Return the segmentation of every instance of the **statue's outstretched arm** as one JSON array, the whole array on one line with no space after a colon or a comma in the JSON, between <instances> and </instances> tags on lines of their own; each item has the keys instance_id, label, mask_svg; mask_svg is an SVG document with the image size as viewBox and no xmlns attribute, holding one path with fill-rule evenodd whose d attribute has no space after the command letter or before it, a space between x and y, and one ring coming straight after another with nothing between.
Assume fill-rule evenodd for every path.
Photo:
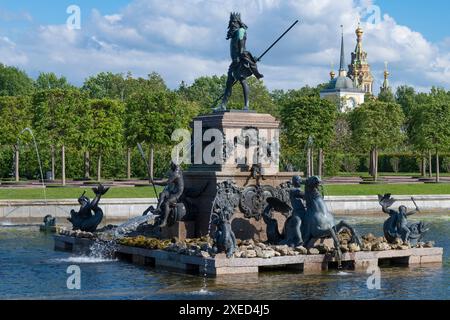
<instances>
[{"instance_id":1,"label":"statue's outstretched arm","mask_svg":"<svg viewBox=\"0 0 450 320\"><path fill-rule=\"evenodd\" d=\"M416 209L414 210L413 210L409 212L406 213L406 216L410 216L416 213L416 212L420 212L418 211L420 210Z\"/></svg>"},{"instance_id":2,"label":"statue's outstretched arm","mask_svg":"<svg viewBox=\"0 0 450 320\"><path fill-rule=\"evenodd\" d=\"M388 207L382 205L382 211L387 214L392 215L398 214L397 213L397 212L393 210L388 208Z\"/></svg>"}]
</instances>

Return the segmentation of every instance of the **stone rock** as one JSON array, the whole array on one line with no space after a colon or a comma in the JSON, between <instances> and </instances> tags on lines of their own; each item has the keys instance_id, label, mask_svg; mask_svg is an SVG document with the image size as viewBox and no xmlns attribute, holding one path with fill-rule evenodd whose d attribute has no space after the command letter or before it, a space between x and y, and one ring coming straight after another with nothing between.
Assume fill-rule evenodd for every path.
<instances>
[{"instance_id":1,"label":"stone rock","mask_svg":"<svg viewBox=\"0 0 450 320\"><path fill-rule=\"evenodd\" d=\"M308 251L305 247L301 246L299 246L295 248L295 251L300 253L301 254L305 255L306 253L307 255Z\"/></svg>"},{"instance_id":2,"label":"stone rock","mask_svg":"<svg viewBox=\"0 0 450 320\"><path fill-rule=\"evenodd\" d=\"M297 254L296 253L298 254L294 249L290 248L288 250L288 254L289 256L293 256Z\"/></svg>"},{"instance_id":3,"label":"stone rock","mask_svg":"<svg viewBox=\"0 0 450 320\"><path fill-rule=\"evenodd\" d=\"M362 250L365 251L371 251L372 249L372 245L369 243L363 243L363 245Z\"/></svg>"},{"instance_id":4,"label":"stone rock","mask_svg":"<svg viewBox=\"0 0 450 320\"><path fill-rule=\"evenodd\" d=\"M318 247L316 246L323 245L329 248L334 248L334 242L332 238L314 238L309 241L308 242L305 247L308 249Z\"/></svg>"},{"instance_id":5,"label":"stone rock","mask_svg":"<svg viewBox=\"0 0 450 320\"><path fill-rule=\"evenodd\" d=\"M372 242L376 240L376 238L372 233L368 233L368 234L363 236L362 239L368 242Z\"/></svg>"},{"instance_id":6,"label":"stone rock","mask_svg":"<svg viewBox=\"0 0 450 320\"><path fill-rule=\"evenodd\" d=\"M377 242L371 247L372 251L386 251L391 249L390 245L384 242Z\"/></svg>"},{"instance_id":7,"label":"stone rock","mask_svg":"<svg viewBox=\"0 0 450 320\"><path fill-rule=\"evenodd\" d=\"M350 243L348 246L349 251L352 252L357 252L361 251L361 249L359 245L355 243Z\"/></svg>"},{"instance_id":8,"label":"stone rock","mask_svg":"<svg viewBox=\"0 0 450 320\"><path fill-rule=\"evenodd\" d=\"M435 242L433 241L429 241L424 244L424 248L433 248L435 244Z\"/></svg>"},{"instance_id":9,"label":"stone rock","mask_svg":"<svg viewBox=\"0 0 450 320\"><path fill-rule=\"evenodd\" d=\"M282 256L287 256L289 253L289 247L286 245L282 246L276 246L275 250L279 252L281 255Z\"/></svg>"},{"instance_id":10,"label":"stone rock","mask_svg":"<svg viewBox=\"0 0 450 320\"><path fill-rule=\"evenodd\" d=\"M342 253L348 252L349 250L349 248L347 244L344 245L343 243L341 246L340 244L340 249Z\"/></svg>"},{"instance_id":11,"label":"stone rock","mask_svg":"<svg viewBox=\"0 0 450 320\"><path fill-rule=\"evenodd\" d=\"M234 254L234 257L237 258L241 258L243 256L244 252L245 251L236 250Z\"/></svg>"},{"instance_id":12,"label":"stone rock","mask_svg":"<svg viewBox=\"0 0 450 320\"><path fill-rule=\"evenodd\" d=\"M257 254L255 250L247 250L246 253L246 258L256 258L257 256Z\"/></svg>"},{"instance_id":13,"label":"stone rock","mask_svg":"<svg viewBox=\"0 0 450 320\"><path fill-rule=\"evenodd\" d=\"M276 257L281 256L281 253L277 251L274 251L274 254Z\"/></svg>"},{"instance_id":14,"label":"stone rock","mask_svg":"<svg viewBox=\"0 0 450 320\"><path fill-rule=\"evenodd\" d=\"M269 259L267 258L271 258L275 256L275 251L273 250L263 250L262 253L262 258Z\"/></svg>"},{"instance_id":15,"label":"stone rock","mask_svg":"<svg viewBox=\"0 0 450 320\"><path fill-rule=\"evenodd\" d=\"M265 249L267 249L267 247L264 243L260 242L255 245L264 250Z\"/></svg>"},{"instance_id":16,"label":"stone rock","mask_svg":"<svg viewBox=\"0 0 450 320\"><path fill-rule=\"evenodd\" d=\"M309 248L308 250L308 254L312 255L316 255L320 254L319 250L315 248Z\"/></svg>"},{"instance_id":17,"label":"stone rock","mask_svg":"<svg viewBox=\"0 0 450 320\"><path fill-rule=\"evenodd\" d=\"M338 238L341 244L342 243L349 243L351 240L352 236L349 230L344 229L343 231L338 234ZM333 243L333 249L334 247L334 241Z\"/></svg>"},{"instance_id":18,"label":"stone rock","mask_svg":"<svg viewBox=\"0 0 450 320\"><path fill-rule=\"evenodd\" d=\"M199 256L204 257L202 258L206 258L210 257L210 254L206 251L202 251L204 250L200 251Z\"/></svg>"}]
</instances>

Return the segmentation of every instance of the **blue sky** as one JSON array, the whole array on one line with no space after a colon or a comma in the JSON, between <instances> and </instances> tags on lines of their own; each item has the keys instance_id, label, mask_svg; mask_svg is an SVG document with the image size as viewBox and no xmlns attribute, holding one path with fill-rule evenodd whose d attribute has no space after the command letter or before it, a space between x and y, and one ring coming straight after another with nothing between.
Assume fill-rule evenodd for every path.
<instances>
[{"instance_id":1,"label":"blue sky","mask_svg":"<svg viewBox=\"0 0 450 320\"><path fill-rule=\"evenodd\" d=\"M390 14L400 24L406 25L423 34L429 41L441 41L447 37L450 37L450 21L449 17L450 11L450 1L446 0L376 0L375 3L381 7L382 11Z\"/></svg>"},{"instance_id":2,"label":"blue sky","mask_svg":"<svg viewBox=\"0 0 450 320\"><path fill-rule=\"evenodd\" d=\"M0 63L17 66L35 77L41 72L54 72L67 77L72 82L80 86L86 77L102 71L123 72L131 71L135 76L144 76L153 71L161 73L170 87L175 87L183 80L189 83L199 76L225 73L229 64L228 49L224 36L229 10L241 11L249 28L248 48L257 55L293 20L300 18L302 22L261 62L261 72L265 74L265 84L271 89L279 88L284 89L297 88L307 84L314 85L327 81L331 63L338 65L340 24L345 26L346 61L350 61L350 52L355 46L354 30L359 16L365 31L364 44L375 79L375 89L381 85L384 61L389 61L392 87L408 83L423 92L433 86L450 87L450 22L447 16L450 11L450 1L446 0L257 0L129 0L100 1L96 0L22 0L10 1L0 0ZM65 24L67 18L66 7L76 3L81 9L82 30L68 30ZM363 12L372 10L376 5L382 15L372 23Z\"/></svg>"}]
</instances>

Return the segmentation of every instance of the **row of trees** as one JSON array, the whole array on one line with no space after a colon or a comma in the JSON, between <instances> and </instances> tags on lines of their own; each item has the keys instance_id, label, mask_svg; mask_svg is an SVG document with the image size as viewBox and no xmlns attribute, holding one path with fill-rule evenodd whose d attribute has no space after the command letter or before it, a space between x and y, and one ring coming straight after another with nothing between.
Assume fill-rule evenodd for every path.
<instances>
[{"instance_id":1,"label":"row of trees","mask_svg":"<svg viewBox=\"0 0 450 320\"><path fill-rule=\"evenodd\" d=\"M383 91L378 98L367 96L364 104L348 113L339 113L336 109L335 104L329 101L320 99L317 91L321 88L311 89L303 88L302 90L287 92L280 101L283 127L284 156L290 158L286 162L292 162L292 158L299 160L299 153L306 154L311 142L318 151L317 162L317 173L322 176L325 163L324 159L324 149L330 156L329 164L333 162L337 154L358 154L364 152L369 153L369 174L377 181L378 175L379 152L394 152L415 153L421 160L421 174L425 175L427 161L430 171L432 167L431 161L433 153L435 158L436 179L439 183L440 153L448 154L450 150L450 93L442 89L433 88L429 94L422 93L416 94L413 88L404 86L399 87L395 95L390 91ZM305 165L308 169L310 164Z\"/></svg>"},{"instance_id":2,"label":"row of trees","mask_svg":"<svg viewBox=\"0 0 450 320\"><path fill-rule=\"evenodd\" d=\"M87 79L80 88L73 86L63 77L59 77L52 73L42 73L34 82L23 71L0 64L0 145L8 150L7 154L16 156L0 156L0 171L2 162L10 162L3 166L3 177L15 158L15 179L19 178L19 161L21 146L32 141L26 133L20 134L24 128L32 128L40 149L43 154L45 170L50 170L53 177L59 175L65 184L66 176L66 149L77 159L82 155L83 169L72 170L73 162L69 159L70 176L89 178L91 171L91 158L96 159L97 179L102 178L102 162L107 164L107 176L144 176L146 171L136 166L144 167L135 148L136 144L144 142L148 155L152 175L164 173L170 155L171 135L175 128L187 128L192 118L198 114L211 112L212 103L223 93L226 76L199 77L189 86L183 83L175 90L169 90L160 75L153 72L146 78L135 78L130 74L101 73ZM337 159L363 153L368 153L370 174L377 180L379 152L414 153L421 161L421 171L425 175L427 163L431 169L431 154L436 158L436 178L439 182L440 154L450 153L450 92L435 88L428 94L415 92L413 88L405 86L399 87L395 94L389 91L382 92L378 98L367 96L366 103L348 113L339 113L335 105L329 101L320 99L319 93L323 85L287 91L277 90L269 92L262 82L252 78L249 82L251 89L251 107L260 112L270 113L282 121L282 147L281 162L284 166L319 174L333 174L340 169ZM242 91L236 87L230 100L229 107L235 109L242 108ZM318 156L312 165L315 152Z\"/></svg>"}]
</instances>

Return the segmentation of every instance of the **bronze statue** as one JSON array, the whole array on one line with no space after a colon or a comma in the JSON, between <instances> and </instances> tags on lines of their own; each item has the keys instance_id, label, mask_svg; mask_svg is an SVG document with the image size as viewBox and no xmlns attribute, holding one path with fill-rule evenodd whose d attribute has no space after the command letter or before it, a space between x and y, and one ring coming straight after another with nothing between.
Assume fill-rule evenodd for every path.
<instances>
[{"instance_id":1,"label":"bronze statue","mask_svg":"<svg viewBox=\"0 0 450 320\"><path fill-rule=\"evenodd\" d=\"M301 188L302 180L300 176L294 176L291 182L288 182L282 185L283 189L287 191L289 200L285 199L284 201L276 197L271 197L266 200L268 204L262 217L267 225L266 231L269 243L274 244L289 245L287 246L296 247L303 244L303 239L301 231L302 220L306 212L306 209L302 200L305 195ZM282 234L279 233L277 220L273 218L273 210L286 213L289 215L285 223Z\"/></svg>"},{"instance_id":2,"label":"bronze statue","mask_svg":"<svg viewBox=\"0 0 450 320\"><path fill-rule=\"evenodd\" d=\"M98 226L101 222L103 218L103 211L98 205L100 201L102 195L106 194L110 187L105 187L99 183L99 186L92 189L96 196L92 201L87 197L85 195L86 191L79 197L78 201L81 207L79 211L71 210L70 215L68 219L73 225L73 230L79 230L87 232L95 232Z\"/></svg>"},{"instance_id":3,"label":"bronze statue","mask_svg":"<svg viewBox=\"0 0 450 320\"><path fill-rule=\"evenodd\" d=\"M257 70L257 59L249 52L246 50L247 30L248 27L242 22L240 13L231 13L229 23L227 35L227 40L230 40L230 53L232 62L228 70L228 74L225 92L223 96L222 101L217 111L225 111L228 100L232 93L232 86L239 81L243 89L244 99L244 110L249 110L249 87L246 79L254 74L257 79L263 78L263 75Z\"/></svg>"},{"instance_id":4,"label":"bronze statue","mask_svg":"<svg viewBox=\"0 0 450 320\"><path fill-rule=\"evenodd\" d=\"M150 181L154 184L162 186L165 186L163 192L159 195L157 209L149 208L152 213L160 216L158 220L158 224L160 227L164 227L168 225L169 218L171 218L169 225L176 221L180 221L185 216L186 212L185 205L181 202L179 200L184 191L184 183L182 171L178 165L173 162L171 162L168 180L158 182Z\"/></svg>"},{"instance_id":5,"label":"bronze statue","mask_svg":"<svg viewBox=\"0 0 450 320\"><path fill-rule=\"evenodd\" d=\"M240 189L230 179L217 184L217 192L214 200L210 219L212 224L216 226L213 236L214 242L213 249L215 253L225 252L228 258L232 257L236 249L236 238L230 222L234 212L238 206L240 201Z\"/></svg>"},{"instance_id":6,"label":"bronze statue","mask_svg":"<svg viewBox=\"0 0 450 320\"><path fill-rule=\"evenodd\" d=\"M394 205L395 199L391 198L391 194L386 194L384 195L378 195L379 202L382 207L383 212L389 214L389 218L383 223L383 229L386 240L390 243L394 243L397 239L401 239L405 243L416 245L422 238L425 232L429 230L423 222L408 223L407 217L421 211L415 202L414 198L411 198L416 207L415 210L408 211L406 206L400 206L397 211L388 208Z\"/></svg>"}]
</instances>

